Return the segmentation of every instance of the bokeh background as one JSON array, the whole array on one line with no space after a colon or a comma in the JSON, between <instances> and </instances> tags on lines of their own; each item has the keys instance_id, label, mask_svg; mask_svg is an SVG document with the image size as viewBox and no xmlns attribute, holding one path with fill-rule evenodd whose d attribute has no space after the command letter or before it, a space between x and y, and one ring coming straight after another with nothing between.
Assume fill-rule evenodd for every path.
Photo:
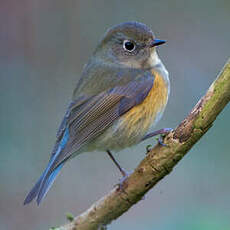
<instances>
[{"instance_id":1,"label":"bokeh background","mask_svg":"<svg viewBox=\"0 0 230 230\"><path fill-rule=\"evenodd\" d=\"M0 0L0 143L1 149L0 172L0 230L42 230L65 223L65 213L70 212L76 215L88 208L90 204L108 192L118 181L120 174L105 153L86 153L77 157L66 165L40 207L33 203L27 206L22 205L25 196L45 168L55 140L55 135L82 69L105 30L115 24L130 20L141 21L151 27L159 38L168 40L167 44L159 48L160 55L170 73L171 85L171 96L163 118L156 128L169 127L176 127L205 92L230 55L230 0L195 0L191 1L173 0L118 0L114 1L96 0L51 0L47 1L29 0ZM109 226L109 230L147 230L151 229L164 230L230 230L230 145L229 138L230 118L230 109L228 105L217 119L213 127L174 169L172 173L162 180L147 194L145 198L120 218ZM145 146L154 142L154 138L115 155L125 169L132 170L144 156Z\"/></svg>"}]
</instances>

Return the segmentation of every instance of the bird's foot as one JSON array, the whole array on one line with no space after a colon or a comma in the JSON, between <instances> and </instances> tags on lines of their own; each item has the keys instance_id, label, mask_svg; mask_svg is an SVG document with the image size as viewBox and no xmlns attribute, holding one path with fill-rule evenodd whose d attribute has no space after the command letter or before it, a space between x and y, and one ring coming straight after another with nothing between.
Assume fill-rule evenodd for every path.
<instances>
[{"instance_id":1,"label":"bird's foot","mask_svg":"<svg viewBox=\"0 0 230 230\"><path fill-rule=\"evenodd\" d=\"M169 133L174 130L171 128L164 128L163 131L164 129L163 133L161 133L158 139L158 144L164 147L167 147L167 145L163 143L164 137Z\"/></svg>"},{"instance_id":2,"label":"bird's foot","mask_svg":"<svg viewBox=\"0 0 230 230\"><path fill-rule=\"evenodd\" d=\"M146 156L151 150L152 145L150 144L146 146Z\"/></svg>"},{"instance_id":3,"label":"bird's foot","mask_svg":"<svg viewBox=\"0 0 230 230\"><path fill-rule=\"evenodd\" d=\"M162 147L167 147L167 145L163 143L163 141L164 135L161 134L160 136L156 138L157 141L159 145L164 146Z\"/></svg>"},{"instance_id":4,"label":"bird's foot","mask_svg":"<svg viewBox=\"0 0 230 230\"><path fill-rule=\"evenodd\" d=\"M119 179L119 183L117 184L119 188L119 190L123 191L123 193L126 187L127 187L126 180L132 173L133 172L126 172L122 167L122 177L123 178Z\"/></svg>"},{"instance_id":5,"label":"bird's foot","mask_svg":"<svg viewBox=\"0 0 230 230\"><path fill-rule=\"evenodd\" d=\"M163 139L166 134L170 133L173 129L171 128L164 128L153 132L146 135L142 138L142 141L147 139L151 137L153 137L157 135L161 135L159 136L161 137L157 138L159 144L163 146L167 146L167 145L163 143ZM148 150L147 151L148 153Z\"/></svg>"}]
</instances>

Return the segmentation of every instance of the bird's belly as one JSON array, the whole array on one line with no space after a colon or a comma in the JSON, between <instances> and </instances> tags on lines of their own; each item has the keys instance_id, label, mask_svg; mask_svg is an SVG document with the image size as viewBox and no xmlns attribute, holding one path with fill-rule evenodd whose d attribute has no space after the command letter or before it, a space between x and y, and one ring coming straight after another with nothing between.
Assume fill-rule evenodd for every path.
<instances>
[{"instance_id":1,"label":"bird's belly","mask_svg":"<svg viewBox=\"0 0 230 230\"><path fill-rule=\"evenodd\" d=\"M149 93L142 103L136 106L131 109L121 117L109 128L95 140L92 144L92 148L100 150L104 150L108 149L113 150L119 150L133 145L138 143L143 137L152 125L156 124L158 122L162 115L168 99L168 85L164 80L159 74L154 72L155 77L153 86Z\"/></svg>"}]
</instances>

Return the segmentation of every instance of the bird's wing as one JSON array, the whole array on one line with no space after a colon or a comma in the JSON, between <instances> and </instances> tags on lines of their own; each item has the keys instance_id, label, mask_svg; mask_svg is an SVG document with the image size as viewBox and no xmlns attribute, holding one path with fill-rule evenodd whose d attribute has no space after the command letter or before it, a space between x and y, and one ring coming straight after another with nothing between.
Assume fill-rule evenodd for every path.
<instances>
[{"instance_id":1,"label":"bird's wing","mask_svg":"<svg viewBox=\"0 0 230 230\"><path fill-rule=\"evenodd\" d=\"M125 85L121 86L117 86L113 88L103 92L95 96L88 98L83 101L74 103L70 106L69 111L67 115L64 119L65 120L58 134L58 139L62 140L61 139L68 134L65 145L62 150L56 158L54 163L53 168L57 167L60 163L68 159L75 152L81 147L85 144L91 141L102 133L106 129L117 119L128 111L133 107L141 103L145 98L149 92L153 85L154 79L153 75L149 74L145 74L145 75Z\"/></svg>"},{"instance_id":2,"label":"bird's wing","mask_svg":"<svg viewBox=\"0 0 230 230\"><path fill-rule=\"evenodd\" d=\"M142 102L148 94L153 85L154 79L153 75L149 74L145 74L145 75L125 85L112 88L95 96L92 96L83 100L77 100L76 103L72 102L57 134L57 141L52 155L53 161L50 170L54 170L60 164L70 158L72 154L101 134L106 129L113 124L113 122L132 108ZM59 152L58 155L55 153Z\"/></svg>"}]
</instances>

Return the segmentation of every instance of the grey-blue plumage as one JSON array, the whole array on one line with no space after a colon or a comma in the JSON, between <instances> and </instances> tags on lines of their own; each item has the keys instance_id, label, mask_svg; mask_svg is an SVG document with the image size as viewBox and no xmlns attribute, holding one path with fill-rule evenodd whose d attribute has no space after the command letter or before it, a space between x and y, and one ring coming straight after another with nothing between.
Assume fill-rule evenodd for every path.
<instances>
[{"instance_id":1,"label":"grey-blue plumage","mask_svg":"<svg viewBox=\"0 0 230 230\"><path fill-rule=\"evenodd\" d=\"M168 73L158 56L155 47L165 42L155 39L153 33L146 25L135 22L127 22L116 26L107 31L95 50L84 69L73 93L73 97L58 131L56 143L54 147L47 167L38 181L25 199L24 204L30 203L35 198L38 205L45 196L63 166L67 160L83 152L99 150L119 150L138 143L142 140L151 125L159 120L163 112L168 99L169 87Z\"/></svg>"}]
</instances>

